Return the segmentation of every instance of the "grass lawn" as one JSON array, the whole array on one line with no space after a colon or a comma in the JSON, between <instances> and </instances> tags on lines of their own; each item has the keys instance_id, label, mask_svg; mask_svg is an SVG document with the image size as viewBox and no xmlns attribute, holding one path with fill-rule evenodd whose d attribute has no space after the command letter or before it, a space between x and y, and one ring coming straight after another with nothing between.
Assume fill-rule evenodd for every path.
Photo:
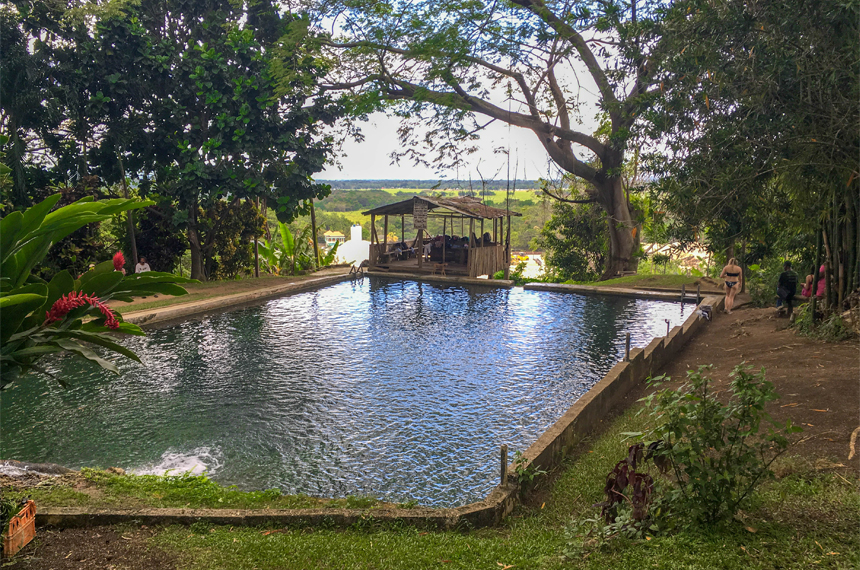
<instances>
[{"instance_id":1,"label":"grass lawn","mask_svg":"<svg viewBox=\"0 0 860 570\"><path fill-rule=\"evenodd\" d=\"M601 287L623 287L646 288L655 288L680 289L683 284L693 288L691 290L694 294L696 282L702 278L700 277L683 275L647 275L639 274L621 277L604 281L592 282L588 282L566 281L570 284L591 285Z\"/></svg>"},{"instance_id":2,"label":"grass lawn","mask_svg":"<svg viewBox=\"0 0 860 570\"><path fill-rule=\"evenodd\" d=\"M616 539L590 552L566 555L570 521L595 517L598 511L591 506L600 500L606 474L627 451L622 432L641 430L645 418L630 411L614 422L583 456L568 463L546 491L542 504L518 510L501 528L442 532L430 532L374 522L371 509L363 523L349 529L283 529L271 534L260 528L231 528L199 523L190 527L173 526L162 529L152 540L154 545L176 554L181 567L198 569L221 568L250 569L301 568L395 569L434 568L488 569L523 568L551 569L562 568L606 569L627 568L694 569L857 568L860 563L860 535L857 530L860 495L857 477L846 478L836 473L815 472L802 458L781 459L779 471L789 474L762 487L738 519L718 526L640 540Z\"/></svg>"},{"instance_id":3,"label":"grass lawn","mask_svg":"<svg viewBox=\"0 0 860 570\"><path fill-rule=\"evenodd\" d=\"M323 273L317 273L301 276L291 276L285 277L273 275L262 275L258 278L247 278L230 281L214 281L182 285L188 291L188 295L176 296L161 295L144 298L137 298L134 303L125 303L121 301L112 301L108 303L111 308L120 314L178 304L186 303L273 287L293 281L298 281L312 277L319 277Z\"/></svg>"}]
</instances>

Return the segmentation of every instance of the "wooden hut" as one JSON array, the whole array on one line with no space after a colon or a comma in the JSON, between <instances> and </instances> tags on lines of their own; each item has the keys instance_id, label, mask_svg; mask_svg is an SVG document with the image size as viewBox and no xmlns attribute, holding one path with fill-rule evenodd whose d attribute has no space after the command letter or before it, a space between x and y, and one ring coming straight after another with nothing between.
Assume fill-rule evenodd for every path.
<instances>
[{"instance_id":1,"label":"wooden hut","mask_svg":"<svg viewBox=\"0 0 860 570\"><path fill-rule=\"evenodd\" d=\"M371 217L369 264L371 270L447 274L474 277L493 274L510 266L510 216L522 216L517 212L486 206L480 199L468 197L444 198L417 196L407 200L378 207L362 213ZM406 236L404 231L399 242L389 242L389 220L392 216L400 218L402 228L406 228L407 218L411 221L415 235ZM382 233L377 232L377 218L382 218ZM432 220L434 228L427 228Z\"/></svg>"}]
</instances>

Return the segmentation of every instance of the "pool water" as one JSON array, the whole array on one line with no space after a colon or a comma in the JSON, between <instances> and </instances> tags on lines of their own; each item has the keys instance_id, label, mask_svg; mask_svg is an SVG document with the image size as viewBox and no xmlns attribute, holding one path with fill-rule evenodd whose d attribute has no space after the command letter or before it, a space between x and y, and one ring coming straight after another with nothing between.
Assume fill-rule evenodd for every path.
<instances>
[{"instance_id":1,"label":"pool water","mask_svg":"<svg viewBox=\"0 0 860 570\"><path fill-rule=\"evenodd\" d=\"M264 304L148 331L147 337L122 340L141 357L142 365L122 358L119 377L68 357L52 361L49 370L70 382L66 391L47 378L29 377L0 395L0 457L70 466L117 466L140 473L162 473L164 469L206 471L214 480L246 489L280 488L282 492L331 497L361 495L396 501L411 499L428 506L454 506L482 499L497 484L499 445L524 451L623 356L625 331L631 333L631 346L643 346L666 331L665 318L679 325L685 309L678 303L495 288L452 286L369 278L275 299Z\"/></svg>"}]
</instances>

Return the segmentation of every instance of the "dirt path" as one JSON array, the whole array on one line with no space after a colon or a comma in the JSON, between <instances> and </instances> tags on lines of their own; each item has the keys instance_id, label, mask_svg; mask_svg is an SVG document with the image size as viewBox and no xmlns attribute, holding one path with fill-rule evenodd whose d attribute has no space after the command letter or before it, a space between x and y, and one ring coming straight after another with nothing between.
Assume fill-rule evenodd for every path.
<instances>
[{"instance_id":1,"label":"dirt path","mask_svg":"<svg viewBox=\"0 0 860 570\"><path fill-rule=\"evenodd\" d=\"M832 468L860 470L860 458L856 452L849 463L851 437L855 429L860 433L860 346L857 339L834 343L819 341L796 335L785 318L776 318L774 309L759 309L745 306L735 310L731 315L718 314L710 324L691 340L674 361L661 372L675 379L684 379L688 370L707 364L714 365L712 375L719 389L727 389L731 370L743 361L755 369L766 368L766 379L773 383L781 399L770 404L768 410L775 420L784 424L789 419L805 431L794 437L797 441L788 452L810 459L818 469ZM645 394L643 388L628 397L628 403ZM860 454L860 440L856 451Z\"/></svg>"}]
</instances>

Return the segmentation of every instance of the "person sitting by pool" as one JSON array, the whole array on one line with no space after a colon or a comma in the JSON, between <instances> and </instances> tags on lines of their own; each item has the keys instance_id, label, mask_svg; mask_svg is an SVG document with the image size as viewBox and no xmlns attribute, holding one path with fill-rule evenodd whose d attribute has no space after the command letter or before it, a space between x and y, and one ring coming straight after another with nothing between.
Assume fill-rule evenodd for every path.
<instances>
[{"instance_id":1,"label":"person sitting by pool","mask_svg":"<svg viewBox=\"0 0 860 570\"><path fill-rule=\"evenodd\" d=\"M742 268L738 266L736 258L731 258L720 274L720 278L725 279L725 312L731 314L734 304L734 299L742 287L743 281Z\"/></svg>"},{"instance_id":2,"label":"person sitting by pool","mask_svg":"<svg viewBox=\"0 0 860 570\"><path fill-rule=\"evenodd\" d=\"M804 284L801 291L801 296L808 300L812 295L812 288L814 281L814 267L810 269L810 273L806 276Z\"/></svg>"},{"instance_id":3,"label":"person sitting by pool","mask_svg":"<svg viewBox=\"0 0 860 570\"><path fill-rule=\"evenodd\" d=\"M824 264L822 264L819 269L818 282L818 286L816 292L816 297L823 297L825 293L826 289L826 269Z\"/></svg>"}]
</instances>

